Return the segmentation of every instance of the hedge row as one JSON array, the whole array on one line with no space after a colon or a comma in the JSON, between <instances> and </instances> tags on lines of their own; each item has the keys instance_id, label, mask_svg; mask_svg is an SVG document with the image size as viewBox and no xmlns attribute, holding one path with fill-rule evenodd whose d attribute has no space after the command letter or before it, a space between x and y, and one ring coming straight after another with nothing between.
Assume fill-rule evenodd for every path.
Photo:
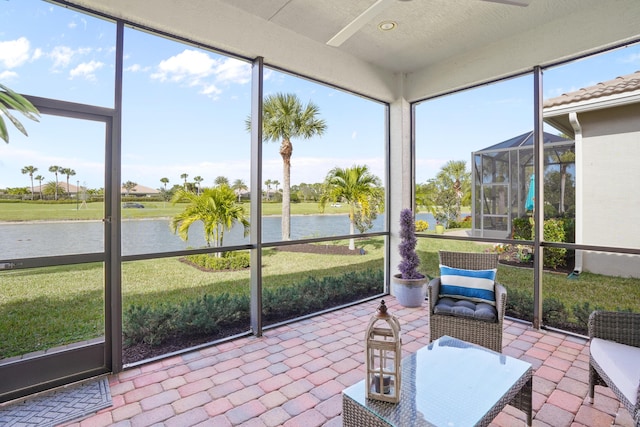
<instances>
[{"instance_id":1,"label":"hedge row","mask_svg":"<svg viewBox=\"0 0 640 427\"><path fill-rule=\"evenodd\" d=\"M124 311L123 328L123 335L126 346L141 343L157 347L173 337L213 336L224 333L225 329L248 328L250 307L249 297L245 295L231 295L224 293L216 296L205 294L201 298L179 304L162 304L155 306L132 305ZM320 279L309 277L298 285L263 290L263 316L266 321L281 321L309 314L367 297L382 293L383 271L370 269L362 272L352 272L334 277L325 277Z\"/></svg>"}]
</instances>

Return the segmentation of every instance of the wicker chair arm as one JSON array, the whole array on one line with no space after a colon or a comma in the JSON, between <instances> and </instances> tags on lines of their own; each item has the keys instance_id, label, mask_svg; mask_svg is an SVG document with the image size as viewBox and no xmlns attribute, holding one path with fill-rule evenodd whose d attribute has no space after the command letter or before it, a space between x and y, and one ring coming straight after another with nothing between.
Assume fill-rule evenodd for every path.
<instances>
[{"instance_id":1,"label":"wicker chair arm","mask_svg":"<svg viewBox=\"0 0 640 427\"><path fill-rule=\"evenodd\" d=\"M496 310L497 312L498 320L501 324L505 316L506 306L507 292L506 288L502 285L496 282L495 285Z\"/></svg>"},{"instance_id":2,"label":"wicker chair arm","mask_svg":"<svg viewBox=\"0 0 640 427\"><path fill-rule=\"evenodd\" d=\"M429 282L427 286L429 309L432 314L436 304L439 297L440 281L440 277L436 277Z\"/></svg>"},{"instance_id":3,"label":"wicker chair arm","mask_svg":"<svg viewBox=\"0 0 640 427\"><path fill-rule=\"evenodd\" d=\"M640 313L601 311L593 311L590 316L588 323L589 337L592 338L596 337L636 347L640 347Z\"/></svg>"}]
</instances>

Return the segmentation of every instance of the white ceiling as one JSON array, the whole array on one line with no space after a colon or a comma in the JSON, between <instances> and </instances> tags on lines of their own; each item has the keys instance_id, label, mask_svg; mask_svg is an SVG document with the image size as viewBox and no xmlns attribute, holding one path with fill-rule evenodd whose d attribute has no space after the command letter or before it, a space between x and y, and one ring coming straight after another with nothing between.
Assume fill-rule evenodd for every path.
<instances>
[{"instance_id":1,"label":"white ceiling","mask_svg":"<svg viewBox=\"0 0 640 427\"><path fill-rule=\"evenodd\" d=\"M334 84L374 98L390 102L402 97L410 101L530 70L536 65L548 65L562 60L640 38L640 0L531 0L528 8L479 0L383 0L387 5L338 47L329 46L325 43L377 0L68 0L69 4L77 4L130 22L176 35L248 58L262 56L267 64ZM377 25L386 19L398 23L395 31L381 32Z\"/></svg>"}]
</instances>

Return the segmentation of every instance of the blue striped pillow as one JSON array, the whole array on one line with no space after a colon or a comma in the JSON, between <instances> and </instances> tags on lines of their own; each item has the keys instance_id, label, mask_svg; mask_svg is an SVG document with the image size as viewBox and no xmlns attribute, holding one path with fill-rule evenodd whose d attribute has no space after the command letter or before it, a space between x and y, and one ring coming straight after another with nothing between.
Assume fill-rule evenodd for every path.
<instances>
[{"instance_id":1,"label":"blue striped pillow","mask_svg":"<svg viewBox=\"0 0 640 427\"><path fill-rule=\"evenodd\" d=\"M482 302L495 305L495 300L494 283L497 269L481 270L469 270L453 268L444 265L440 265L440 297L449 297L459 299L465 299L476 302Z\"/></svg>"}]
</instances>

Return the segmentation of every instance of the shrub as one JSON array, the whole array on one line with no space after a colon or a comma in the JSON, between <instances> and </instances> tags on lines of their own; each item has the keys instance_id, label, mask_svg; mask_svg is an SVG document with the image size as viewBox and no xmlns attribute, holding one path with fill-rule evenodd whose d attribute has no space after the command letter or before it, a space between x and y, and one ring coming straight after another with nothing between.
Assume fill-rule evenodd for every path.
<instances>
[{"instance_id":1,"label":"shrub","mask_svg":"<svg viewBox=\"0 0 640 427\"><path fill-rule=\"evenodd\" d=\"M589 314L596 308L592 309L587 302L582 307L576 304L571 310L577 321L571 322L569 318L569 312L562 301L552 297L548 297L543 300L542 315L542 321L544 325L572 331L583 334L587 334L587 323ZM533 321L533 311L534 305L533 296L530 292L517 289L508 289L508 293L506 309L506 314L511 317L527 321Z\"/></svg>"},{"instance_id":2,"label":"shrub","mask_svg":"<svg viewBox=\"0 0 640 427\"><path fill-rule=\"evenodd\" d=\"M568 324L568 313L563 303L555 298L545 298L543 301L543 309L542 318L543 324L551 326L560 327Z\"/></svg>"},{"instance_id":3,"label":"shrub","mask_svg":"<svg viewBox=\"0 0 640 427\"><path fill-rule=\"evenodd\" d=\"M595 310L601 310L603 307L599 306L592 307L589 302L584 302L582 306L576 303L572 308L573 315L577 320L578 325L582 326L586 330L588 326L588 320L591 313Z\"/></svg>"},{"instance_id":4,"label":"shrub","mask_svg":"<svg viewBox=\"0 0 640 427\"><path fill-rule=\"evenodd\" d=\"M533 309L534 303L532 293L513 288L515 289L508 289L507 297L506 312L507 315L521 320L532 321Z\"/></svg>"},{"instance_id":5,"label":"shrub","mask_svg":"<svg viewBox=\"0 0 640 427\"><path fill-rule=\"evenodd\" d=\"M551 242L565 242L565 232L563 222L561 219L552 219L544 220L544 240ZM567 251L566 248L544 248L544 255L543 264L545 267L554 268L566 265L566 255Z\"/></svg>"},{"instance_id":6,"label":"shrub","mask_svg":"<svg viewBox=\"0 0 640 427\"><path fill-rule=\"evenodd\" d=\"M214 296L206 294L200 298L177 304L161 304L157 306L130 306L123 314L123 335L125 344L130 345L140 343L156 346L160 345L173 337L211 336L244 327L248 328L250 307L250 301L248 295L231 295L225 293ZM266 320L281 321L351 302L364 296L371 296L381 293L384 279L383 270L368 270L361 272L352 272L337 276L318 279L311 276L301 283L293 286L285 286L274 289L264 289L263 294L263 313Z\"/></svg>"},{"instance_id":7,"label":"shrub","mask_svg":"<svg viewBox=\"0 0 640 427\"><path fill-rule=\"evenodd\" d=\"M157 307L143 306L139 306L131 305L123 314L123 336L125 344L130 345L134 343L144 343L153 346L162 344L172 333L171 321L176 315L176 308L164 304Z\"/></svg>"},{"instance_id":8,"label":"shrub","mask_svg":"<svg viewBox=\"0 0 640 427\"><path fill-rule=\"evenodd\" d=\"M571 222L565 225L565 220L555 218L551 218L544 221L543 230L545 240L552 242L567 242L567 237L566 230L571 230L575 225ZM519 218L514 218L512 222L513 238L519 240L533 240L534 236L533 221L528 217L521 217ZM549 268L555 268L566 265L567 261L567 249L563 248L551 248L547 247L544 250L543 266Z\"/></svg>"},{"instance_id":9,"label":"shrub","mask_svg":"<svg viewBox=\"0 0 640 427\"><path fill-rule=\"evenodd\" d=\"M220 256L216 256L213 254L205 254L189 255L184 258L190 263L205 269L217 271L222 270L238 270L248 268L250 265L250 254L247 252L225 252Z\"/></svg>"},{"instance_id":10,"label":"shrub","mask_svg":"<svg viewBox=\"0 0 640 427\"><path fill-rule=\"evenodd\" d=\"M466 216L460 221L450 221L447 227L451 229L456 228L471 228L472 224L472 220L471 216Z\"/></svg>"},{"instance_id":11,"label":"shrub","mask_svg":"<svg viewBox=\"0 0 640 427\"><path fill-rule=\"evenodd\" d=\"M429 227L429 225L427 221L421 220L417 220L415 223L415 231L417 232L421 232L426 231Z\"/></svg>"},{"instance_id":12,"label":"shrub","mask_svg":"<svg viewBox=\"0 0 640 427\"><path fill-rule=\"evenodd\" d=\"M512 221L512 225L513 239L520 240L530 240L532 236L532 225L528 217L522 217L518 218L514 218Z\"/></svg>"}]
</instances>

